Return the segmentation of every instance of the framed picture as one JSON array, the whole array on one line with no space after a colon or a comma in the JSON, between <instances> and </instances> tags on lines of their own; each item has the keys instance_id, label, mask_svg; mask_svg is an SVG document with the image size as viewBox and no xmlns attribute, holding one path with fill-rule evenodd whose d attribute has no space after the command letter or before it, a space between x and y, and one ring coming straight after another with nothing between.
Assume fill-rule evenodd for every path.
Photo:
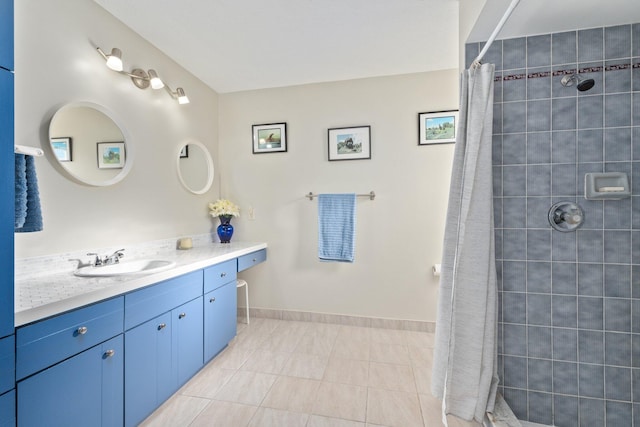
<instances>
[{"instance_id":1,"label":"framed picture","mask_svg":"<svg viewBox=\"0 0 640 427\"><path fill-rule=\"evenodd\" d=\"M98 169L114 169L123 168L125 164L125 142L101 142L97 144L97 151Z\"/></svg>"},{"instance_id":2,"label":"framed picture","mask_svg":"<svg viewBox=\"0 0 640 427\"><path fill-rule=\"evenodd\" d=\"M185 144L182 148L180 152L180 158L188 158L189 156L188 144Z\"/></svg>"},{"instance_id":3,"label":"framed picture","mask_svg":"<svg viewBox=\"0 0 640 427\"><path fill-rule=\"evenodd\" d=\"M283 152L287 152L286 123L275 123L271 124L252 125L253 137L253 153L256 154L262 153Z\"/></svg>"},{"instance_id":4,"label":"framed picture","mask_svg":"<svg viewBox=\"0 0 640 427\"><path fill-rule=\"evenodd\" d=\"M455 143L456 139L456 133L458 121L458 110L452 110L448 111L432 112L418 113L419 138L418 145L426 145L448 143Z\"/></svg>"},{"instance_id":5,"label":"framed picture","mask_svg":"<svg viewBox=\"0 0 640 427\"><path fill-rule=\"evenodd\" d=\"M370 126L353 127L337 128L328 129L328 161L368 159L371 159L371 149Z\"/></svg>"},{"instance_id":6,"label":"framed picture","mask_svg":"<svg viewBox=\"0 0 640 427\"><path fill-rule=\"evenodd\" d=\"M51 146L56 157L60 162L72 162L72 139L69 137L58 137L50 139Z\"/></svg>"}]
</instances>

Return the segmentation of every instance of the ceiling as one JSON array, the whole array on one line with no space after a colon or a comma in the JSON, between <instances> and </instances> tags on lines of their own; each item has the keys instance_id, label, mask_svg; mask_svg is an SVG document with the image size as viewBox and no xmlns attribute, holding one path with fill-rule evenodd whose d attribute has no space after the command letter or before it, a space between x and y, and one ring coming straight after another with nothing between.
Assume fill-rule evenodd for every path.
<instances>
[{"instance_id":1,"label":"ceiling","mask_svg":"<svg viewBox=\"0 0 640 427\"><path fill-rule=\"evenodd\" d=\"M458 0L160 0L95 0L98 4L219 93L329 81L456 68L458 59ZM119 46L125 54L127 46Z\"/></svg>"},{"instance_id":2,"label":"ceiling","mask_svg":"<svg viewBox=\"0 0 640 427\"><path fill-rule=\"evenodd\" d=\"M458 0L140 0L93 0L98 4L219 93L331 81L458 68ZM521 0L497 38L506 38L636 22L640 22L640 7L637 0ZM485 41L489 36L512 0L488 0L469 36L468 41Z\"/></svg>"}]
</instances>

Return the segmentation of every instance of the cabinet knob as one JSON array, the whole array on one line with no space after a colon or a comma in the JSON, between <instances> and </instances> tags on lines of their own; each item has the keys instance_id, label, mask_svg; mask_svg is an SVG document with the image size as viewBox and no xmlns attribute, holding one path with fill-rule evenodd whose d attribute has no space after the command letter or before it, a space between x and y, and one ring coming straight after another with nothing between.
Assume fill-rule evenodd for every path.
<instances>
[{"instance_id":1,"label":"cabinet knob","mask_svg":"<svg viewBox=\"0 0 640 427\"><path fill-rule=\"evenodd\" d=\"M76 333L78 335L83 335L87 333L88 329L86 326L82 326L82 327L77 328Z\"/></svg>"},{"instance_id":2,"label":"cabinet knob","mask_svg":"<svg viewBox=\"0 0 640 427\"><path fill-rule=\"evenodd\" d=\"M179 314L178 318L181 319L185 317L186 317L186 313L183 312Z\"/></svg>"},{"instance_id":3,"label":"cabinet knob","mask_svg":"<svg viewBox=\"0 0 640 427\"><path fill-rule=\"evenodd\" d=\"M111 349L104 352L104 358L108 358L114 356L115 354L115 350Z\"/></svg>"},{"instance_id":4,"label":"cabinet knob","mask_svg":"<svg viewBox=\"0 0 640 427\"><path fill-rule=\"evenodd\" d=\"M166 327L166 323L162 323L158 325L157 329L160 330L164 329Z\"/></svg>"},{"instance_id":5,"label":"cabinet knob","mask_svg":"<svg viewBox=\"0 0 640 427\"><path fill-rule=\"evenodd\" d=\"M208 301L211 303L215 302L216 298L215 300L215 297L213 297Z\"/></svg>"},{"instance_id":6,"label":"cabinet knob","mask_svg":"<svg viewBox=\"0 0 640 427\"><path fill-rule=\"evenodd\" d=\"M222 272L220 275L220 277L224 278L226 276L226 272Z\"/></svg>"},{"instance_id":7,"label":"cabinet knob","mask_svg":"<svg viewBox=\"0 0 640 427\"><path fill-rule=\"evenodd\" d=\"M257 260L258 259L254 258L253 257L252 262L256 262Z\"/></svg>"}]
</instances>

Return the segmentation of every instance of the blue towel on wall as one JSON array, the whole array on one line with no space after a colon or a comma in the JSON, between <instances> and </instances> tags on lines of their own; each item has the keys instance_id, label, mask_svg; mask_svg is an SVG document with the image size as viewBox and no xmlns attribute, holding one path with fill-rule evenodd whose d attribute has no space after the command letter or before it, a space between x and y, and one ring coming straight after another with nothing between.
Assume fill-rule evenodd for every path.
<instances>
[{"instance_id":1,"label":"blue towel on wall","mask_svg":"<svg viewBox=\"0 0 640 427\"><path fill-rule=\"evenodd\" d=\"M320 194L318 197L318 257L323 261L354 262L356 198L356 194Z\"/></svg>"},{"instance_id":2,"label":"blue towel on wall","mask_svg":"<svg viewBox=\"0 0 640 427\"><path fill-rule=\"evenodd\" d=\"M35 163L33 156L20 154L16 154L16 178L15 191L16 217L15 232L32 232L43 230L43 225ZM26 202L26 213L22 215L22 207ZM21 225L19 225L18 216L19 204L20 206L20 219ZM24 178L22 174L22 163L24 163ZM18 158L22 156L23 160Z\"/></svg>"},{"instance_id":3,"label":"blue towel on wall","mask_svg":"<svg viewBox=\"0 0 640 427\"><path fill-rule=\"evenodd\" d=\"M14 228L17 229L22 227L25 223L27 211L27 193L26 170L26 162L25 155L21 154L15 154L15 211Z\"/></svg>"}]
</instances>

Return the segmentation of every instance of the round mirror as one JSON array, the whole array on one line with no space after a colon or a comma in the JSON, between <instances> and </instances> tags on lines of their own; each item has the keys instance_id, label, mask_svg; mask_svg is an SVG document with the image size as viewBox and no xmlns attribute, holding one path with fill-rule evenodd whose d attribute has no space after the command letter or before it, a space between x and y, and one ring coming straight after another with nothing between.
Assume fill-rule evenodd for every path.
<instances>
[{"instance_id":1,"label":"round mirror","mask_svg":"<svg viewBox=\"0 0 640 427\"><path fill-rule=\"evenodd\" d=\"M49 132L50 146L54 157L58 164L72 179L85 184L95 186L105 186L112 185L122 180L128 173L132 166L132 153L130 139L121 123L114 114L102 106L86 102L77 102L65 105L56 112L50 121Z\"/></svg>"},{"instance_id":2,"label":"round mirror","mask_svg":"<svg viewBox=\"0 0 640 427\"><path fill-rule=\"evenodd\" d=\"M214 168L213 161L209 152L205 146L198 141L190 141L180 146L177 156L177 170L179 178L183 186L189 191L195 194L204 194L209 190L213 182L214 174Z\"/></svg>"}]
</instances>

